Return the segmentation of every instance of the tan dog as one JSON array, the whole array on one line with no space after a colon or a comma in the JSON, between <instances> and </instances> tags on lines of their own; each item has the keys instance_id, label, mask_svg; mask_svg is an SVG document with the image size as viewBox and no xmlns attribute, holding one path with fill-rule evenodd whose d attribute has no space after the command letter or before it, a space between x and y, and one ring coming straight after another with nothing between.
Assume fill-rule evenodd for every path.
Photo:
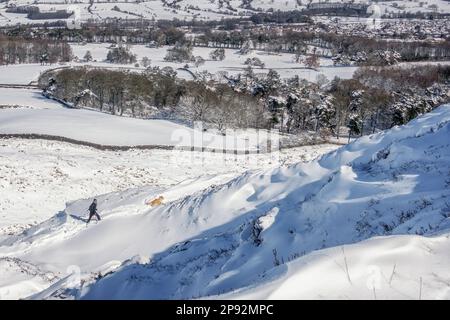
<instances>
[{"instance_id":1,"label":"tan dog","mask_svg":"<svg viewBox=\"0 0 450 320\"><path fill-rule=\"evenodd\" d=\"M160 205L161 205L164 199L164 197L163 196L159 196L159 197L152 200L146 202L146 204L151 206L154 207Z\"/></svg>"}]
</instances>

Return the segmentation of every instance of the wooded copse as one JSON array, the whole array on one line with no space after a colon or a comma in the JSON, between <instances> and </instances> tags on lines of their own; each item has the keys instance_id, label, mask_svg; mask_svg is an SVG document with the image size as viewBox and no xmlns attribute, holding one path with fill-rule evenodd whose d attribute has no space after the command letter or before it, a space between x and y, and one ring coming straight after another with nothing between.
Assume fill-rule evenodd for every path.
<instances>
[{"instance_id":1,"label":"wooded copse","mask_svg":"<svg viewBox=\"0 0 450 320\"><path fill-rule=\"evenodd\" d=\"M151 68L141 73L109 70L89 67L71 68L47 72L41 76L39 82L46 95L60 99L75 107L93 108L107 113L144 118L157 118L174 119L189 123L201 121L220 130L228 128L277 128L286 133L314 132L318 134L342 136L344 127L351 137L371 133L405 123L441 104L450 101L450 66L427 65L410 67L379 67L361 68L351 80L334 79L331 83L325 77L314 83L296 77L284 80L272 69L265 75L256 75L250 66L237 77L227 77L228 84L203 80L190 81L179 79L172 68Z\"/></svg>"},{"instance_id":2,"label":"wooded copse","mask_svg":"<svg viewBox=\"0 0 450 320\"><path fill-rule=\"evenodd\" d=\"M96 22L92 24L88 23L84 24L80 29L71 29L63 27L57 27L47 23L37 26L23 26L25 25L11 27L1 28L0 33L5 36L26 39L36 39L57 41L74 42L117 43L122 42L130 44L146 44L153 41L157 46L169 45L173 45L177 42L182 41L185 37L185 32L170 25L161 27L140 23L138 25L126 26L122 24L127 22L119 20L113 22L109 22L108 21L101 23Z\"/></svg>"},{"instance_id":3,"label":"wooded copse","mask_svg":"<svg viewBox=\"0 0 450 320\"><path fill-rule=\"evenodd\" d=\"M71 60L72 56L72 51L70 47L66 42L46 40L14 38L0 35L0 65L22 63L47 63L66 62Z\"/></svg>"},{"instance_id":4,"label":"wooded copse","mask_svg":"<svg viewBox=\"0 0 450 320\"><path fill-rule=\"evenodd\" d=\"M39 85L47 96L58 99L74 107L98 109L103 112L119 115L127 115L140 118L157 118L174 119L189 123L200 121L211 124L220 129L242 127L269 128L268 116L264 117L264 111L258 100L249 94L236 92L226 84L217 84L213 86L203 82L188 81L177 78L174 70L170 67L160 68L156 67L148 69L142 73L110 70L98 68L81 67L77 68L66 68L44 73L39 80Z\"/></svg>"},{"instance_id":5,"label":"wooded copse","mask_svg":"<svg viewBox=\"0 0 450 320\"><path fill-rule=\"evenodd\" d=\"M125 46L119 46L112 48L108 51L106 59L106 61L113 63L124 64L128 64L135 63L137 60L136 54L133 54L129 48Z\"/></svg>"}]
</instances>

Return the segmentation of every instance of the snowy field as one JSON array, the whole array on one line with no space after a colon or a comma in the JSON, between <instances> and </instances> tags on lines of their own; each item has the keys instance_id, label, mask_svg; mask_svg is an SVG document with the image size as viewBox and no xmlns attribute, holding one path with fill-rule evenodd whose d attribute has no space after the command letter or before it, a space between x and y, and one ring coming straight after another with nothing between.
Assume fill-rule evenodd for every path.
<instances>
[{"instance_id":1,"label":"snowy field","mask_svg":"<svg viewBox=\"0 0 450 320\"><path fill-rule=\"evenodd\" d=\"M330 80L337 76L344 79L351 78L357 67L333 67L333 63L331 59L321 58L319 60L321 66L317 71L306 68L303 63L295 63L295 54L282 53L276 54L253 50L252 52L246 55L239 55L235 49L225 49L225 59L222 61L214 61L209 59L209 54L215 48L209 48L195 47L193 51L193 56L200 56L207 61L202 65L196 68L191 62L189 65L192 72L199 72L206 71L212 74L216 74L219 72L226 72L230 75L234 75L238 73L242 73L247 66L244 63L248 58L257 57L265 64L265 68L254 67L254 73L267 73L269 69L273 69L277 71L282 78L288 78L297 75L301 78L312 81L316 81L318 75L323 74ZM130 50L137 55L138 63L145 57L150 58L152 66L157 66L162 67L169 66L175 69L183 67L187 63L175 63L163 61L169 47L153 48L149 48L143 45L133 45ZM75 56L82 59L87 50L91 51L94 60L101 62L105 60L109 49L109 44L89 44L83 45L72 43L71 47Z\"/></svg>"},{"instance_id":2,"label":"snowy field","mask_svg":"<svg viewBox=\"0 0 450 320\"><path fill-rule=\"evenodd\" d=\"M358 68L353 66L347 67L334 67L331 59L320 58L321 67L316 70L308 69L301 63L295 63L293 54L269 54L258 51L253 51L247 55L238 55L236 50L226 49L225 61L214 61L209 59L209 54L214 48L201 48L195 47L193 54L202 57L207 61L202 65L196 68L193 63L189 63L189 70L194 73L206 71L216 76L218 72L225 72L229 75L235 75L243 72L246 67L244 63L247 58L257 57L266 64L264 69L254 68L254 72L264 74L270 69L276 70L283 79L298 75L300 78L315 82L320 74L331 80L336 76L345 79L350 79ZM81 62L73 62L65 64L57 64L41 66L40 64L20 64L0 66L0 84L29 84L37 81L41 73L47 70L83 65L121 70L129 70L139 72L145 70L143 66L115 64L105 62L109 44L71 44L72 49L75 57L82 59L87 51L91 51L94 61L89 63ZM137 55L139 64L144 56L151 60L151 66L168 67L174 68L180 78L192 80L191 74L179 69L184 67L187 63L176 63L163 61L169 47L149 48L143 45L133 45L130 50Z\"/></svg>"},{"instance_id":3,"label":"snowy field","mask_svg":"<svg viewBox=\"0 0 450 320\"><path fill-rule=\"evenodd\" d=\"M27 85L34 81L37 81L41 73L49 69L60 67L62 66L57 65L51 65L43 66L39 64L16 64L12 65L0 65L0 84L14 84Z\"/></svg>"},{"instance_id":4,"label":"snowy field","mask_svg":"<svg viewBox=\"0 0 450 320\"><path fill-rule=\"evenodd\" d=\"M87 145L95 144L101 147L119 148L128 147L155 148L176 148L184 150L207 150L216 152L243 153L249 153L266 152L270 140L275 149L283 139L280 133L273 131L247 129L249 130L226 130L225 134L218 133L213 129L206 131L199 127L193 128L167 120L149 119L140 119L122 116L112 115L94 110L78 109L59 107L46 108L45 103L43 108L0 108L0 134L11 135L25 134L66 138Z\"/></svg>"},{"instance_id":5,"label":"snowy field","mask_svg":"<svg viewBox=\"0 0 450 320\"><path fill-rule=\"evenodd\" d=\"M193 63L189 63L189 70L194 73L206 71L214 75L225 72L229 75L235 75L244 71L246 67L244 63L246 59L256 57L266 64L264 69L254 67L254 73L266 74L269 69L276 70L282 78L288 78L296 76L316 83L320 74L330 81L335 77L343 79L350 79L358 68L354 66L340 67L334 67L331 59L325 58L320 58L320 67L316 70L306 68L302 62L294 63L294 55L285 53L275 54L268 54L264 52L255 50L247 55L241 55L232 49L225 49L225 59L221 61L214 61L209 59L209 53L215 49L195 47L193 51L194 56L200 56L206 60L202 66L195 67ZM65 64L42 65L38 64L26 64L4 65L0 66L0 84L16 84L27 85L31 83L36 83L41 73L47 70L77 66L89 66L120 70L128 70L140 72L146 69L140 64L143 57L151 59L151 66L158 66L162 68L167 66L171 67L178 73L178 77L185 79L192 80L192 75L185 71L178 69L184 67L187 63L176 63L163 61L169 47L149 48L144 45L130 45L131 51L137 55L138 65L130 64L112 64L105 61L110 44L84 44L72 43L71 47L76 58L82 60L87 51L91 52L94 62L72 62ZM428 64L433 62L414 62L410 63L400 63L401 66L420 64ZM449 61L440 61L439 64L449 64Z\"/></svg>"},{"instance_id":6,"label":"snowy field","mask_svg":"<svg viewBox=\"0 0 450 320\"><path fill-rule=\"evenodd\" d=\"M238 0L227 1L227 5L217 0L203 0L199 1L187 0L177 1L178 8L165 7L162 1L157 0L140 2L134 1L99 1L94 3L89 12L89 0L76 1L56 0L37 0L32 3L44 12L68 9L76 13L69 20L85 21L89 19L98 20L109 18L136 19L142 18L170 20L174 18L181 20L219 20L223 18L233 18L241 16L248 16L256 11L243 9L243 0ZM400 0L398 1L382 1L377 3L382 13L399 12L450 12L450 5L448 1L442 0ZM245 2L255 9L264 11L275 10L287 11L292 10L301 10L310 2L320 2L321 0L306 1L288 0L255 0ZM38 21L27 19L26 15L6 12L6 5L30 5L30 0L10 0L0 4L0 26L5 25L34 23ZM344 0L343 2L368 2L364 0ZM41 23L53 21L51 20L37 20ZM228 3L232 10L227 7Z\"/></svg>"},{"instance_id":7,"label":"snowy field","mask_svg":"<svg viewBox=\"0 0 450 320\"><path fill-rule=\"evenodd\" d=\"M110 299L220 298L254 298L427 299L450 299L447 282L450 277L449 238L450 231L449 180L450 151L448 141L450 130L450 104L421 117L405 126L361 138L312 162L247 171L235 178L224 175L206 175L171 186L151 185L96 196L103 221L86 226L84 212L93 197L68 202L63 210L50 219L19 234L0 237L0 269L0 296L4 298ZM22 140L11 140L6 148L17 157L32 157L43 149L53 157L56 145L35 141L23 153L16 151L18 144L29 144ZM147 206L147 201L164 196L163 204L155 207ZM81 161L74 160L73 167ZM76 158L81 151L75 150Z\"/></svg>"},{"instance_id":8,"label":"snowy field","mask_svg":"<svg viewBox=\"0 0 450 320\"><path fill-rule=\"evenodd\" d=\"M32 134L67 138L78 142L103 146L122 147L144 146L149 147L172 147L184 149L190 148L232 152L247 152L254 153L258 151L265 152L269 139L275 143L280 140L280 135L275 132L271 133L264 130L228 130L224 136L211 130L205 132L200 128L193 128L166 120L148 119L139 119L112 115L92 110L67 108L56 102L45 98L36 90L9 88L0 88L0 120L0 134Z\"/></svg>"},{"instance_id":9,"label":"snowy field","mask_svg":"<svg viewBox=\"0 0 450 320\"><path fill-rule=\"evenodd\" d=\"M52 100L43 97L40 90L27 89L7 88L0 88L0 106L19 106L28 108L49 109L61 108L60 104Z\"/></svg>"},{"instance_id":10,"label":"snowy field","mask_svg":"<svg viewBox=\"0 0 450 320\"><path fill-rule=\"evenodd\" d=\"M10 108L0 110L0 134L40 134L65 137L71 139L103 145L124 146L153 145L174 145L178 143L178 131L182 135L185 130L187 135L195 135L191 129L165 120L145 120L115 116L104 113L89 110L65 108L61 107L57 109L44 109Z\"/></svg>"}]
</instances>

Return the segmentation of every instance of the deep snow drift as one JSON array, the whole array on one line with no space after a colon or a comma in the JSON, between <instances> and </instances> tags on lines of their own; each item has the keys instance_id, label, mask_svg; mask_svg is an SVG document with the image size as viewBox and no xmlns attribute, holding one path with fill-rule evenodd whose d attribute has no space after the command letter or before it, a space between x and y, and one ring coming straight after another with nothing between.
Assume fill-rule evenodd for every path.
<instances>
[{"instance_id":1,"label":"deep snow drift","mask_svg":"<svg viewBox=\"0 0 450 320\"><path fill-rule=\"evenodd\" d=\"M48 280L49 289L25 290L26 282L36 276L19 280L22 285L13 289L29 293L31 298L58 298L109 299L222 297L311 298L449 298L450 260L448 252L450 225L450 105L445 105L413 121L405 126L362 138L315 161L269 170L250 171L224 184L216 185L211 176L189 181L168 189L142 188L99 196L99 207L104 220L85 227L83 212L91 199L72 202L65 210L49 220L18 235L0 239L0 255L17 259L16 266L27 263L37 268L36 274L50 273L55 278ZM153 209L144 203L162 194L166 200L164 204Z\"/></svg>"}]
</instances>

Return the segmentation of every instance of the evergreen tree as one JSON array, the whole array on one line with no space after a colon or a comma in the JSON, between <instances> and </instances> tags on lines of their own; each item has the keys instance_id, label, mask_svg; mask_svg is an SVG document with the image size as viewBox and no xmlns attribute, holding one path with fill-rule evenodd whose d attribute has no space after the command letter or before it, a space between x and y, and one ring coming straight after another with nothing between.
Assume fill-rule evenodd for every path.
<instances>
[{"instance_id":1,"label":"evergreen tree","mask_svg":"<svg viewBox=\"0 0 450 320\"><path fill-rule=\"evenodd\" d=\"M364 90L356 90L351 93L351 101L349 107L349 115L348 122L347 126L349 130L349 134L348 139L353 135L362 135L362 120L360 114L363 102L363 96Z\"/></svg>"},{"instance_id":2,"label":"evergreen tree","mask_svg":"<svg viewBox=\"0 0 450 320\"><path fill-rule=\"evenodd\" d=\"M83 61L89 62L93 60L92 56L90 51L89 50L87 51L86 52L83 58L85 60Z\"/></svg>"},{"instance_id":3,"label":"evergreen tree","mask_svg":"<svg viewBox=\"0 0 450 320\"><path fill-rule=\"evenodd\" d=\"M217 61L221 61L225 59L225 50L223 48L219 48L212 51L211 51L209 55L212 60Z\"/></svg>"}]
</instances>

